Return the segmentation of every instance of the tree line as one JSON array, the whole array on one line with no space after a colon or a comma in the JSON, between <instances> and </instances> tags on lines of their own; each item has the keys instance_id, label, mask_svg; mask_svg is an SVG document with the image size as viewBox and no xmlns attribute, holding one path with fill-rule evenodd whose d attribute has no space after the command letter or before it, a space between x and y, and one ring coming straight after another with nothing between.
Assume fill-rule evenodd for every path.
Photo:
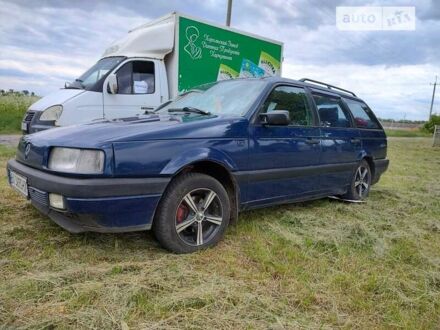
<instances>
[{"instance_id":1,"label":"tree line","mask_svg":"<svg viewBox=\"0 0 440 330\"><path fill-rule=\"evenodd\" d=\"M13 89L3 90L5 89L0 89L0 95L3 96L12 95L16 95L21 96L19 95L26 96L38 96L32 91L25 90L17 91Z\"/></svg>"},{"instance_id":2,"label":"tree line","mask_svg":"<svg viewBox=\"0 0 440 330\"><path fill-rule=\"evenodd\" d=\"M423 124L427 121L425 120L417 120L399 119L400 120L392 119L378 118L379 121L382 122L403 123L412 124Z\"/></svg>"}]
</instances>

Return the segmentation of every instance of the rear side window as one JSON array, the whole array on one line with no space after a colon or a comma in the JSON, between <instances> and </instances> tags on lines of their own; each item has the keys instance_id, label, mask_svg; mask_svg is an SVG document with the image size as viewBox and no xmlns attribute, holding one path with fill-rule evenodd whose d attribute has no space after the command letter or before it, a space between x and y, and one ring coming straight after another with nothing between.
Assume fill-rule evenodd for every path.
<instances>
[{"instance_id":1,"label":"rear side window","mask_svg":"<svg viewBox=\"0 0 440 330\"><path fill-rule=\"evenodd\" d=\"M118 94L153 94L155 90L155 84L154 63L149 61L132 61L125 64L119 69L117 73L118 85Z\"/></svg>"},{"instance_id":2,"label":"rear side window","mask_svg":"<svg viewBox=\"0 0 440 330\"><path fill-rule=\"evenodd\" d=\"M328 96L314 94L313 98L317 107L318 112L320 121L320 125L324 127L351 127L350 119L346 112L344 111L341 99Z\"/></svg>"},{"instance_id":3,"label":"rear side window","mask_svg":"<svg viewBox=\"0 0 440 330\"><path fill-rule=\"evenodd\" d=\"M366 104L356 101L348 99L344 99L352 114L355 122L356 127L360 128L375 129L379 129L380 126L373 114Z\"/></svg>"},{"instance_id":4,"label":"rear side window","mask_svg":"<svg viewBox=\"0 0 440 330\"><path fill-rule=\"evenodd\" d=\"M290 120L290 125L297 126L311 126L313 123L313 117L304 89L302 88L290 86L277 86L271 93L263 105L262 113L266 113L275 110L286 110L289 112Z\"/></svg>"}]
</instances>

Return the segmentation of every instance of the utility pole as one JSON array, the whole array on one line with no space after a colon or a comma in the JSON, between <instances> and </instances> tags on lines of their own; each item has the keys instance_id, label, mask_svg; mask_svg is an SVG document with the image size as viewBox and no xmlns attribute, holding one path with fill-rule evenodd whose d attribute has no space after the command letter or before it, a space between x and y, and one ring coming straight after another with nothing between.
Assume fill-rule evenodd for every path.
<instances>
[{"instance_id":1,"label":"utility pole","mask_svg":"<svg viewBox=\"0 0 440 330\"><path fill-rule=\"evenodd\" d=\"M433 89L432 99L431 103L429 119L430 120L432 116L433 107L434 103L436 89L437 81L437 75L435 81L435 83L434 84L430 84L434 86Z\"/></svg>"},{"instance_id":2,"label":"utility pole","mask_svg":"<svg viewBox=\"0 0 440 330\"><path fill-rule=\"evenodd\" d=\"M230 26L231 20L232 3L232 0L228 0L227 14L226 21L226 26Z\"/></svg>"}]
</instances>

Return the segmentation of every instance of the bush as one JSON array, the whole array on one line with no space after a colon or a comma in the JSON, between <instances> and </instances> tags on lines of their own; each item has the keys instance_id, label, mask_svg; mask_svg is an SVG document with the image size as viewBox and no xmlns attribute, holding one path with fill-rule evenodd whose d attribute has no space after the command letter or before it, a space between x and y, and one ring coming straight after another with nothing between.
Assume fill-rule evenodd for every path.
<instances>
[{"instance_id":1,"label":"bush","mask_svg":"<svg viewBox=\"0 0 440 330\"><path fill-rule=\"evenodd\" d=\"M436 115L434 114L428 122L427 121L423 127L423 130L428 132L432 134L434 131L435 125L439 125L440 127L440 115Z\"/></svg>"},{"instance_id":2,"label":"bush","mask_svg":"<svg viewBox=\"0 0 440 330\"><path fill-rule=\"evenodd\" d=\"M21 133L21 122L23 118L24 114L30 105L38 100L38 97L34 96L30 96L19 94L11 94L7 95L0 95L0 133Z\"/></svg>"}]
</instances>

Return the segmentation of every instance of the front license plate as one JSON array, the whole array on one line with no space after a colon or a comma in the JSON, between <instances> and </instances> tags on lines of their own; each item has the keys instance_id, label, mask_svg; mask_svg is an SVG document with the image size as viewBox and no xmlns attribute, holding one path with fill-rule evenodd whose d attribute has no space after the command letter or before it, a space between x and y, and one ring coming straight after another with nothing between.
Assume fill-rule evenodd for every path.
<instances>
[{"instance_id":1,"label":"front license plate","mask_svg":"<svg viewBox=\"0 0 440 330\"><path fill-rule=\"evenodd\" d=\"M25 131L29 130L28 129L27 123L23 122L21 124L21 130Z\"/></svg>"},{"instance_id":2,"label":"front license plate","mask_svg":"<svg viewBox=\"0 0 440 330\"><path fill-rule=\"evenodd\" d=\"M27 197L28 196L28 192L27 179L13 171L10 171L9 175L10 177L10 185L15 189L25 196Z\"/></svg>"}]
</instances>

